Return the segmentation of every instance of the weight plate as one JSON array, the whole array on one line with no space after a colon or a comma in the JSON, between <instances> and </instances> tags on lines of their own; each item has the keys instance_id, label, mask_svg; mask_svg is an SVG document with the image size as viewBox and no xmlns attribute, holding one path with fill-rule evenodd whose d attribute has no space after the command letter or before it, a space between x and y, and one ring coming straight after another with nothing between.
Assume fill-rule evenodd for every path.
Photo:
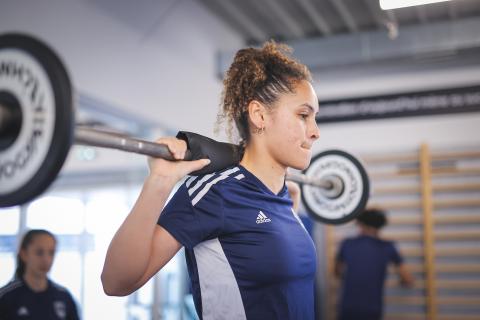
<instances>
[{"instance_id":1,"label":"weight plate","mask_svg":"<svg viewBox=\"0 0 480 320\"><path fill-rule=\"evenodd\" d=\"M369 180L366 172L360 161L350 154L341 150L329 150L317 154L312 160L311 164L303 173L311 178L342 183L338 193L332 197L332 193L328 190L314 186L305 184L302 185L302 199L310 215L315 219L324 223L331 224L338 224L345 223L354 219L362 212L366 205L369 195Z\"/></svg>"},{"instance_id":2,"label":"weight plate","mask_svg":"<svg viewBox=\"0 0 480 320\"><path fill-rule=\"evenodd\" d=\"M45 44L30 36L17 34L5 34L0 36L0 104L10 112L21 113L20 117L13 117L18 121L12 129L2 135L10 139L0 144L0 207L4 207L22 204L31 200L45 190L56 177L65 160L73 140L74 118L71 84L67 72L58 56Z\"/></svg>"}]
</instances>

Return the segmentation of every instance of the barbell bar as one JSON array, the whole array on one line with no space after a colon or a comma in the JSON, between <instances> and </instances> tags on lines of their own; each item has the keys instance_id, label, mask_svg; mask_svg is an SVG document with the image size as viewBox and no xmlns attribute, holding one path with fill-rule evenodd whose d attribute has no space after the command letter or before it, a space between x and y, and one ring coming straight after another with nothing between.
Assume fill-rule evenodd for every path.
<instances>
[{"instance_id":1,"label":"barbell bar","mask_svg":"<svg viewBox=\"0 0 480 320\"><path fill-rule=\"evenodd\" d=\"M30 36L22 34L0 34L0 207L17 205L30 201L47 189L57 175L65 160L71 145L76 144L115 149L170 160L174 160L166 145L134 138L125 135L84 126L75 125L72 88L68 74L60 58L45 43ZM369 191L369 182L365 169L357 159L344 151L330 150L314 157L309 168L302 173L288 173L286 179L302 184L302 200L312 216L320 221L333 224L346 222L357 216L365 207ZM238 147L232 144L221 142L190 132L180 131L177 137L186 141L188 149L184 160L193 160L209 157L212 163L192 174L204 174L218 171L238 163ZM314 164L321 161L321 167Z\"/></svg>"}]
</instances>

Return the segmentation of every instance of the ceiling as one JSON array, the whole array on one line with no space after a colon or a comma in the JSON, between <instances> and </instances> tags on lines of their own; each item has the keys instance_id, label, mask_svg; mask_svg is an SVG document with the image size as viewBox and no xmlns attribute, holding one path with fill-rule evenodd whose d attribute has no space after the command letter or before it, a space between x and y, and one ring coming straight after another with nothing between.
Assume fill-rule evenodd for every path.
<instances>
[{"instance_id":1,"label":"ceiling","mask_svg":"<svg viewBox=\"0 0 480 320\"><path fill-rule=\"evenodd\" d=\"M426 5L385 11L380 8L379 0L198 0L203 6L241 36L246 45L258 45L269 39L285 42L293 47L295 57L307 65L312 72L330 81L339 81L343 83L345 79L364 79L381 75L394 75L423 72L480 69L480 0L455 0ZM217 56L217 73L220 79L233 59L235 51L221 51ZM472 82L467 79L462 82Z\"/></svg>"},{"instance_id":2,"label":"ceiling","mask_svg":"<svg viewBox=\"0 0 480 320\"><path fill-rule=\"evenodd\" d=\"M244 0L199 0L205 7L241 35L247 44L257 44L273 38L279 41L293 41L311 38L317 38L330 37L339 35L360 33L365 31L382 30L387 31L391 38L395 38L402 27L428 24L438 22L448 22L473 17L480 17L480 0L456 0L420 6L384 11L380 8L378 0Z\"/></svg>"}]
</instances>

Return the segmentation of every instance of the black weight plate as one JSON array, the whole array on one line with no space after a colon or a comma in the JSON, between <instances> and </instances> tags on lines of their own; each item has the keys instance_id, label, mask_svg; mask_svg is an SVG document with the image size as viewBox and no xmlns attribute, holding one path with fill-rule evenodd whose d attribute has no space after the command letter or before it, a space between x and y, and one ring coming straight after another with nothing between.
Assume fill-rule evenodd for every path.
<instances>
[{"instance_id":1,"label":"black weight plate","mask_svg":"<svg viewBox=\"0 0 480 320\"><path fill-rule=\"evenodd\" d=\"M56 177L65 160L73 140L74 118L72 91L70 80L67 72L61 60L47 45L31 36L27 35L9 33L0 35L0 100L4 97L0 104L7 104L17 110L20 106L21 114L20 129L13 142L11 140L0 149L0 207L19 205L30 201L46 190Z\"/></svg>"}]
</instances>

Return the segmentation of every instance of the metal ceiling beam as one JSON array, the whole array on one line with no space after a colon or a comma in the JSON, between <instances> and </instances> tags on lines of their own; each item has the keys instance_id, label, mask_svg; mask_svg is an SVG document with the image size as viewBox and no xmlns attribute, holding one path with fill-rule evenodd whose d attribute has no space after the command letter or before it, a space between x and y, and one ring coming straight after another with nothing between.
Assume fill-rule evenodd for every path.
<instances>
[{"instance_id":1,"label":"metal ceiling beam","mask_svg":"<svg viewBox=\"0 0 480 320\"><path fill-rule=\"evenodd\" d=\"M310 0L297 0L298 3L310 18L316 27L323 35L327 36L331 34L332 32L330 27L323 16L320 13L311 2Z\"/></svg>"},{"instance_id":2,"label":"metal ceiling beam","mask_svg":"<svg viewBox=\"0 0 480 320\"><path fill-rule=\"evenodd\" d=\"M288 30L287 31L290 35L294 37L299 38L303 37L304 35L303 29L281 5L277 0L263 0L263 4L267 5L274 15L278 17L283 24L285 24Z\"/></svg>"},{"instance_id":3,"label":"metal ceiling beam","mask_svg":"<svg viewBox=\"0 0 480 320\"><path fill-rule=\"evenodd\" d=\"M455 2L449 1L448 4L448 13L451 20L453 20L458 18L458 11L456 6L457 5L453 3Z\"/></svg>"},{"instance_id":4,"label":"metal ceiling beam","mask_svg":"<svg viewBox=\"0 0 480 320\"><path fill-rule=\"evenodd\" d=\"M385 11L391 22L397 25L398 25L398 21L395 14L393 10L387 10Z\"/></svg>"},{"instance_id":5,"label":"metal ceiling beam","mask_svg":"<svg viewBox=\"0 0 480 320\"><path fill-rule=\"evenodd\" d=\"M240 9L235 6L234 1L228 1L220 0L215 3L221 7L247 31L254 40L258 42L262 42L268 38L268 35L259 27L255 23L250 17L243 13Z\"/></svg>"},{"instance_id":6,"label":"metal ceiling beam","mask_svg":"<svg viewBox=\"0 0 480 320\"><path fill-rule=\"evenodd\" d=\"M345 4L344 4L343 0L329 0L331 4L335 7L337 11L340 15L346 24L350 32L358 32L358 27L352 15Z\"/></svg>"},{"instance_id":7,"label":"metal ceiling beam","mask_svg":"<svg viewBox=\"0 0 480 320\"><path fill-rule=\"evenodd\" d=\"M385 12L380 8L378 0L364 0L364 1L368 8L373 18L373 19L378 27L384 27L386 22L388 18Z\"/></svg>"},{"instance_id":8,"label":"metal ceiling beam","mask_svg":"<svg viewBox=\"0 0 480 320\"><path fill-rule=\"evenodd\" d=\"M420 22L420 23L424 24L428 22L428 19L425 6L416 6L415 9L417 17Z\"/></svg>"},{"instance_id":9,"label":"metal ceiling beam","mask_svg":"<svg viewBox=\"0 0 480 320\"><path fill-rule=\"evenodd\" d=\"M466 18L453 21L432 23L421 25L403 26L396 40L389 39L385 31L374 31L297 41L288 43L293 47L295 56L313 70L319 70L366 64L374 64L380 62L393 65L399 60L421 60L426 61L442 55L449 54L451 60L457 52L474 49L480 50L480 37L477 30L480 30L480 18ZM219 53L219 74L223 74L234 56L232 52Z\"/></svg>"}]
</instances>

